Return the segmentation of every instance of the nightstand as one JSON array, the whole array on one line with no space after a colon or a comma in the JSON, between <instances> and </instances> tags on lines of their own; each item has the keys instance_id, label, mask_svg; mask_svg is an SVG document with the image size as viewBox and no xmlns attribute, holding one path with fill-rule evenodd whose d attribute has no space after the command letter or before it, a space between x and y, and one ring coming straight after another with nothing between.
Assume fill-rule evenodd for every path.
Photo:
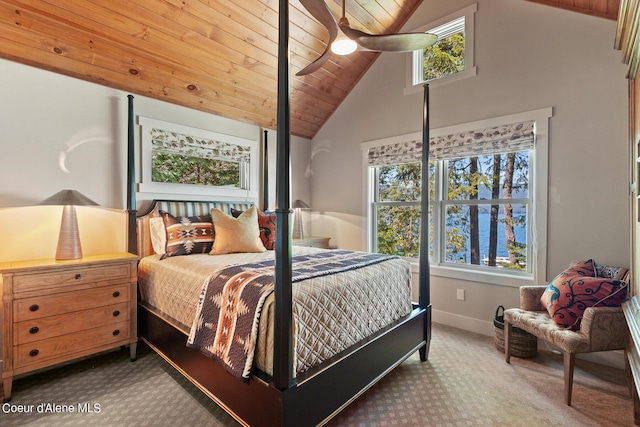
<instances>
[{"instance_id":1,"label":"nightstand","mask_svg":"<svg viewBox=\"0 0 640 427\"><path fill-rule=\"evenodd\" d=\"M309 237L305 237L301 239L292 239L292 245L299 246L315 247L327 249L329 248L329 243L330 237L310 236Z\"/></svg>"},{"instance_id":2,"label":"nightstand","mask_svg":"<svg viewBox=\"0 0 640 427\"><path fill-rule=\"evenodd\" d=\"M11 398L13 376L124 345L130 345L130 358L135 361L137 337L137 256L127 253L117 253L85 257L77 260L61 261L50 259L0 263L0 288L2 292L2 365L3 397L5 402Z\"/></svg>"}]
</instances>

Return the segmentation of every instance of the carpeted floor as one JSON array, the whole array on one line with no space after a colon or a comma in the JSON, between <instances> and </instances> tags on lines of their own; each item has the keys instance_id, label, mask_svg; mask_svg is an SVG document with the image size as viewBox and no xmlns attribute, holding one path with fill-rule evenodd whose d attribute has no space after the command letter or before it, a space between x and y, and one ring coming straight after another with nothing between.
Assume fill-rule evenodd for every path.
<instances>
[{"instance_id":1,"label":"carpeted floor","mask_svg":"<svg viewBox=\"0 0 640 427\"><path fill-rule=\"evenodd\" d=\"M415 354L388 375L330 422L329 426L549 426L633 426L633 405L629 394L625 372L580 360L576 364L572 408L563 404L563 381L562 356L550 352L542 343L537 357L529 360L513 358L511 364L506 364L502 354L495 349L492 338L434 323L429 361L421 363ZM235 426L239 425L147 347L140 344L139 358L135 363L128 362L128 352L115 351L16 380L11 405L3 405L0 414L0 426ZM17 413L19 404L32 413Z\"/></svg>"}]
</instances>

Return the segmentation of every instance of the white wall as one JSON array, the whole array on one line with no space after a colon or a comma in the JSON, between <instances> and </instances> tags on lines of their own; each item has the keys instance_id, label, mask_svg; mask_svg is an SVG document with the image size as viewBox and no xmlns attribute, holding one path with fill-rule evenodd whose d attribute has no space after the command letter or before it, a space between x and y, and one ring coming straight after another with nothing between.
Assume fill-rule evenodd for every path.
<instances>
[{"instance_id":1,"label":"white wall","mask_svg":"<svg viewBox=\"0 0 640 427\"><path fill-rule=\"evenodd\" d=\"M551 279L574 259L592 258L601 263L629 266L628 127L626 67L621 63L619 51L613 50L616 22L522 1L500 0L479 0L475 23L475 62L478 76L430 89L431 129L553 106L553 116L550 121L547 279ZM382 54L348 97L312 141L312 194L314 234L330 236L341 248L365 249L366 217L360 143L366 141L421 131L422 93L404 96L406 58L404 54ZM434 320L487 334L493 334L492 320L498 303L510 308L518 305L518 288L435 277L430 281ZM474 3L469 0L424 2L403 30L410 31ZM466 301L456 301L456 289L466 289Z\"/></svg>"},{"instance_id":2,"label":"white wall","mask_svg":"<svg viewBox=\"0 0 640 427\"><path fill-rule=\"evenodd\" d=\"M63 189L76 189L103 207L122 210L126 205L127 93L99 85L0 59L0 146L2 150L0 157L0 208L32 206ZM219 117L141 96L135 95L134 114L231 135L262 141L262 130L256 126ZM310 140L292 137L291 147L292 167L292 197L311 202L310 179L304 175L310 154ZM19 209L3 209L0 213L0 229L3 247L8 248L6 243L20 239L20 228L31 227L34 221L24 223L35 214L11 216L12 212L25 212ZM38 232L36 240L43 242L46 249L38 251L38 257L54 256L60 217L58 216ZM104 245L95 245L81 228L80 232L85 256L104 249ZM155 197L168 198L180 197L175 195L137 193L138 203ZM269 144L271 156L275 155L276 133L270 131ZM0 261L16 255L15 251L0 252ZM124 236L115 238L117 247L124 245ZM275 180L275 164L272 160L271 181ZM139 134L136 131L137 156L139 160ZM275 207L275 194L271 194L270 205ZM113 233L119 233L117 222Z\"/></svg>"}]
</instances>

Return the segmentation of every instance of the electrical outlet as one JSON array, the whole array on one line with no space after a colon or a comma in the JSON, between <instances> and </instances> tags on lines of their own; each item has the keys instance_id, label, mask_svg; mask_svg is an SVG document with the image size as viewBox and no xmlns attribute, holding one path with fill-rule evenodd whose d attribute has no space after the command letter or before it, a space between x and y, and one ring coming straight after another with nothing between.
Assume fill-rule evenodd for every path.
<instances>
[{"instance_id":1,"label":"electrical outlet","mask_svg":"<svg viewBox=\"0 0 640 427\"><path fill-rule=\"evenodd\" d=\"M457 289L457 300L464 301L465 299L465 290L463 289Z\"/></svg>"}]
</instances>

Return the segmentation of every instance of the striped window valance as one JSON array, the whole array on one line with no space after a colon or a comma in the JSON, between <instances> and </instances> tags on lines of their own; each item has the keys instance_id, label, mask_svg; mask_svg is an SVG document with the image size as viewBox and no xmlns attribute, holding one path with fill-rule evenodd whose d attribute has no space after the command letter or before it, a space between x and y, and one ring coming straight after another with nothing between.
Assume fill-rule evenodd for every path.
<instances>
[{"instance_id":1,"label":"striped window valance","mask_svg":"<svg viewBox=\"0 0 640 427\"><path fill-rule=\"evenodd\" d=\"M240 163L249 163L250 159L250 148L248 147L220 141L186 135L176 132L164 130L152 127L151 134L152 150L165 153L182 155L186 156Z\"/></svg>"},{"instance_id":2,"label":"striped window valance","mask_svg":"<svg viewBox=\"0 0 640 427\"><path fill-rule=\"evenodd\" d=\"M430 160L441 160L472 157L530 150L534 148L534 120L496 126L478 130L473 130L430 138L429 155ZM418 139L409 139L405 141L368 148L368 166L375 166L394 165L421 162L422 140Z\"/></svg>"}]
</instances>

